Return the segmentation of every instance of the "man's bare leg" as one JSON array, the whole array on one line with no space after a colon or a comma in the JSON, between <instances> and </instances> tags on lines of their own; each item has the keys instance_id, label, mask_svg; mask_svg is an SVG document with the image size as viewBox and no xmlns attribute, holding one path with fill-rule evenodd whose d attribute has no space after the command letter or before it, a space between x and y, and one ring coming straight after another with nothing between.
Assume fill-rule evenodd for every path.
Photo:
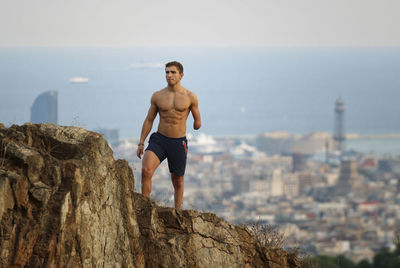
<instances>
[{"instance_id":1,"label":"man's bare leg","mask_svg":"<svg viewBox=\"0 0 400 268\"><path fill-rule=\"evenodd\" d=\"M171 177L174 188L174 196L175 208L180 209L182 204L183 195L184 189L184 176L178 176L172 173L171 172Z\"/></svg>"},{"instance_id":2,"label":"man's bare leg","mask_svg":"<svg viewBox=\"0 0 400 268\"><path fill-rule=\"evenodd\" d=\"M160 162L159 158L157 156L154 152L147 150L144 154L142 164L142 181L141 179L142 194L146 196L146 197L150 197L151 190L152 186L152 177L157 167L159 166Z\"/></svg>"}]
</instances>

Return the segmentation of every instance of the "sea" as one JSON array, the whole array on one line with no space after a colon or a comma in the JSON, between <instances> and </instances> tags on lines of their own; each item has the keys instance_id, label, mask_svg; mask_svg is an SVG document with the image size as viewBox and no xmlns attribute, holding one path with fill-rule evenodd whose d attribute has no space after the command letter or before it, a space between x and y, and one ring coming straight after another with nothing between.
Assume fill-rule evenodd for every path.
<instances>
[{"instance_id":1,"label":"sea","mask_svg":"<svg viewBox=\"0 0 400 268\"><path fill-rule=\"evenodd\" d=\"M346 133L356 133L362 135L400 134L400 47L372 48L190 48L184 49L168 48L0 48L0 122L7 126L14 124L22 124L30 121L30 109L36 97L45 91L58 91L58 123L62 125L74 125L89 129L106 128L118 128L121 138L139 138L142 124L148 110L152 93L166 86L164 64L169 61L178 60L185 67L182 85L197 94L202 118L202 128L197 132L192 129L193 120L189 114L188 133L195 135L200 132L216 136L233 136L256 135L264 132L283 131L302 134L318 131L334 132L334 104L339 97L345 102L344 127ZM400 155L400 139L366 139L350 140L346 148L367 152L390 153Z\"/></svg>"}]
</instances>

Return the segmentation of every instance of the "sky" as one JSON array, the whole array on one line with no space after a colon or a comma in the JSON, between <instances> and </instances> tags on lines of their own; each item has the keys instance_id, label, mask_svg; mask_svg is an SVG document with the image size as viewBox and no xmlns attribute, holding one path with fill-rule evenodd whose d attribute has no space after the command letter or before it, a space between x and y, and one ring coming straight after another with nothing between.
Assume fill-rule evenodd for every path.
<instances>
[{"instance_id":1,"label":"sky","mask_svg":"<svg viewBox=\"0 0 400 268\"><path fill-rule=\"evenodd\" d=\"M148 0L144 1L126 0L0 0L0 47L155 47L192 48L239 47L359 47L400 46L400 13L400 0L200 0Z\"/></svg>"}]
</instances>

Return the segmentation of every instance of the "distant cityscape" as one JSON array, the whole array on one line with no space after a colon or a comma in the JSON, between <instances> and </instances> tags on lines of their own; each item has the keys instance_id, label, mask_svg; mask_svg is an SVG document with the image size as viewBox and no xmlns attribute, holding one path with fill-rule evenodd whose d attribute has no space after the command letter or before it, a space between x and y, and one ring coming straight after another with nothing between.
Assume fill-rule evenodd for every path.
<instances>
[{"instance_id":1,"label":"distant cityscape","mask_svg":"<svg viewBox=\"0 0 400 268\"><path fill-rule=\"evenodd\" d=\"M293 134L284 131L264 133L251 137L214 137L201 134L195 137L188 135L189 145L188 163L185 178L184 209L193 209L212 212L229 221L238 224L250 224L256 222L276 226L289 238L289 246L298 246L310 254L337 255L341 254L357 262L363 259L371 260L375 252L385 247L393 249L393 239L400 226L400 156L391 154L365 153L346 149L346 138L358 138L356 134L346 135L344 121L345 109L343 100L339 98L334 105L333 135L327 132L315 132L305 135ZM133 168L138 192L140 192L140 177L141 161L136 157L137 139L119 139L118 129L99 128L94 130L103 134L113 148L115 157L128 160ZM57 92L51 91L42 94L36 99L31 109L31 121L35 123L49 122L57 124ZM166 162L154 174L152 198L161 205L173 206L173 191ZM400 138L393 134L390 138Z\"/></svg>"}]
</instances>

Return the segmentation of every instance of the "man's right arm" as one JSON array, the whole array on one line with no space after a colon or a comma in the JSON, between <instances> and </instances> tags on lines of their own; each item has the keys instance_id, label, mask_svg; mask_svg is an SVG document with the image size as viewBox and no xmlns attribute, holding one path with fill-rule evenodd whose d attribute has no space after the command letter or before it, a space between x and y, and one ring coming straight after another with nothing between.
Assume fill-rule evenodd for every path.
<instances>
[{"instance_id":1,"label":"man's right arm","mask_svg":"<svg viewBox=\"0 0 400 268\"><path fill-rule=\"evenodd\" d=\"M148 113L144 121L142 128L140 140L138 146L137 152L137 156L141 159L142 154L143 156L144 142L145 140L150 131L151 131L154 120L156 118L158 110L155 99L155 92L152 96L151 101L151 105L148 111Z\"/></svg>"}]
</instances>

